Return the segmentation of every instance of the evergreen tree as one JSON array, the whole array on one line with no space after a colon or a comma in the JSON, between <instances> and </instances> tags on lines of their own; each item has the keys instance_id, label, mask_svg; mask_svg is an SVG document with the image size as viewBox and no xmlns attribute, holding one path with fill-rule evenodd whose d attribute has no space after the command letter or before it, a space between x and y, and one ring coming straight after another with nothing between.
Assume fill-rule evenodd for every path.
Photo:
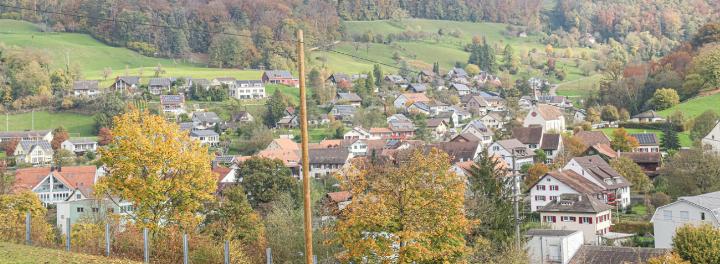
<instances>
[{"instance_id":1,"label":"evergreen tree","mask_svg":"<svg viewBox=\"0 0 720 264\"><path fill-rule=\"evenodd\" d=\"M661 146L666 150L676 150L680 148L680 144L679 140L678 133L674 124L667 120L663 128L663 136L661 139Z\"/></svg>"},{"instance_id":2,"label":"evergreen tree","mask_svg":"<svg viewBox=\"0 0 720 264\"><path fill-rule=\"evenodd\" d=\"M434 73L439 75L440 73L439 62L434 62L433 64L433 68L432 70Z\"/></svg>"},{"instance_id":3,"label":"evergreen tree","mask_svg":"<svg viewBox=\"0 0 720 264\"><path fill-rule=\"evenodd\" d=\"M382 69L379 64L375 64L373 67L373 72L375 79L375 84L376 86L380 86L382 85L383 75Z\"/></svg>"},{"instance_id":4,"label":"evergreen tree","mask_svg":"<svg viewBox=\"0 0 720 264\"><path fill-rule=\"evenodd\" d=\"M510 178L505 176L505 171L499 166L500 160L496 157L488 155L487 150L483 150L479 157L469 171L468 179L469 183L468 187L472 198L469 199L467 209L468 218L472 219L479 220L480 224L474 227L470 235L470 241L473 242L477 238L485 238L493 242L495 246L501 247L506 245L511 242L514 237L514 222L512 198L512 192Z\"/></svg>"}]
</instances>

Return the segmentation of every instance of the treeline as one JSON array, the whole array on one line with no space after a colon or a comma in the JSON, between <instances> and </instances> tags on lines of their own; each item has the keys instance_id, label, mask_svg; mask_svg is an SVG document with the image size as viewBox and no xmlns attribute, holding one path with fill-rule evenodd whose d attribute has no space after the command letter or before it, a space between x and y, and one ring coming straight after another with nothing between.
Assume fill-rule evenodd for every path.
<instances>
[{"instance_id":1,"label":"treeline","mask_svg":"<svg viewBox=\"0 0 720 264\"><path fill-rule=\"evenodd\" d=\"M539 15L543 1L539 0L387 0L383 1L373 0L337 0L337 12L340 17L346 20L364 20L395 19L407 17L447 20L468 21L488 21L526 25L531 22L539 25Z\"/></svg>"},{"instance_id":2,"label":"treeline","mask_svg":"<svg viewBox=\"0 0 720 264\"><path fill-rule=\"evenodd\" d=\"M152 0L144 1L128 0L122 1L100 0L93 1L69 0L32 1L28 0L0 0L1 4L19 7L26 9L0 7L0 17L26 20L44 24L55 31L88 33L98 39L111 45L128 47L146 55L176 58L189 58L194 53L210 54L210 66L223 67L251 67L286 68L290 62L286 57L277 54L293 54L294 46L291 42L275 41L271 39L294 39L294 31L299 28L306 30L305 34L314 37L307 42L323 42L334 38L338 35L339 19L335 11L335 6L323 0L311 0L303 1L281 0L268 1L260 0L221 0L213 1L189 0ZM116 20L105 20L32 11L45 10ZM222 35L213 32L229 32L252 36L252 38ZM153 27L147 24L171 27ZM118 21L133 21L128 23Z\"/></svg>"}]
</instances>

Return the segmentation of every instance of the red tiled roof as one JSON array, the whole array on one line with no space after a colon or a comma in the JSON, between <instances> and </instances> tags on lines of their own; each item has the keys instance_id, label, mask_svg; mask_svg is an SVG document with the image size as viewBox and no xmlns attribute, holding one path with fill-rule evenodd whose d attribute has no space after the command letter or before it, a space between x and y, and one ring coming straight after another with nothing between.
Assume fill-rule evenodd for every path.
<instances>
[{"instance_id":1,"label":"red tiled roof","mask_svg":"<svg viewBox=\"0 0 720 264\"><path fill-rule=\"evenodd\" d=\"M95 176L97 169L95 166L73 166L69 167L62 167L60 171L52 171L53 176L64 183L71 188L75 189L80 188L88 188L94 186ZM31 189L35 187L46 177L51 173L51 167L40 167L38 168L32 168L20 169L16 171L13 189Z\"/></svg>"},{"instance_id":2,"label":"red tiled roof","mask_svg":"<svg viewBox=\"0 0 720 264\"><path fill-rule=\"evenodd\" d=\"M350 200L352 196L350 192L348 191L342 191L338 192L335 192L327 193L327 195L333 202L337 203L341 202L348 201Z\"/></svg>"}]
</instances>

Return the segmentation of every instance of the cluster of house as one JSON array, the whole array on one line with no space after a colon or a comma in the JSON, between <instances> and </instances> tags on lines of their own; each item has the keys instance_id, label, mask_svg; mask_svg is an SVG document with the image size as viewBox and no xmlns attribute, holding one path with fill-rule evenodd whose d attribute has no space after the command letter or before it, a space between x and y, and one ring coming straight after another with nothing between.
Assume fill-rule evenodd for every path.
<instances>
[{"instance_id":1,"label":"cluster of house","mask_svg":"<svg viewBox=\"0 0 720 264\"><path fill-rule=\"evenodd\" d=\"M43 131L10 131L0 132L0 143L5 142L18 141L12 156L17 164L28 164L36 166L46 165L52 163L54 152L51 143L54 137L51 130ZM92 138L69 138L61 143L60 148L69 151L78 155L82 155L88 152L96 152L98 145L97 139Z\"/></svg>"},{"instance_id":2,"label":"cluster of house","mask_svg":"<svg viewBox=\"0 0 720 264\"><path fill-rule=\"evenodd\" d=\"M289 71L281 70L271 70L263 72L261 79L241 80L231 77L221 77L210 80L206 79L185 77L186 78L164 77L150 78L147 83L147 92L153 95L168 94L174 86L179 91L188 91L192 87L203 88L207 90L213 87L218 87L222 86L227 87L229 97L241 100L248 99L260 99L266 97L265 84L280 84L295 87L299 87L299 80L293 76ZM118 76L107 90L129 94L136 94L141 92L141 84L142 80L140 76ZM98 80L82 80L74 82L72 95L81 96L94 97L100 95L101 91Z\"/></svg>"}]
</instances>

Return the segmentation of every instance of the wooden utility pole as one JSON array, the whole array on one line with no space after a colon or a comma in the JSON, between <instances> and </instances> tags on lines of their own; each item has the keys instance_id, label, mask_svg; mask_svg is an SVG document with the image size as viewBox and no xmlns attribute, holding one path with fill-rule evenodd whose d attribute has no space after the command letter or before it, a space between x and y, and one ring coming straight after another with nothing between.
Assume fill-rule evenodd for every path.
<instances>
[{"instance_id":1,"label":"wooden utility pole","mask_svg":"<svg viewBox=\"0 0 720 264\"><path fill-rule=\"evenodd\" d=\"M310 189L309 158L308 143L309 145L308 132L307 103L306 97L305 74L304 62L305 63L303 30L297 30L297 45L299 77L300 101L300 120L301 130L302 168L303 191L304 209L304 221L305 243L305 256L306 264L313 264L312 233L312 223Z\"/></svg>"}]
</instances>

